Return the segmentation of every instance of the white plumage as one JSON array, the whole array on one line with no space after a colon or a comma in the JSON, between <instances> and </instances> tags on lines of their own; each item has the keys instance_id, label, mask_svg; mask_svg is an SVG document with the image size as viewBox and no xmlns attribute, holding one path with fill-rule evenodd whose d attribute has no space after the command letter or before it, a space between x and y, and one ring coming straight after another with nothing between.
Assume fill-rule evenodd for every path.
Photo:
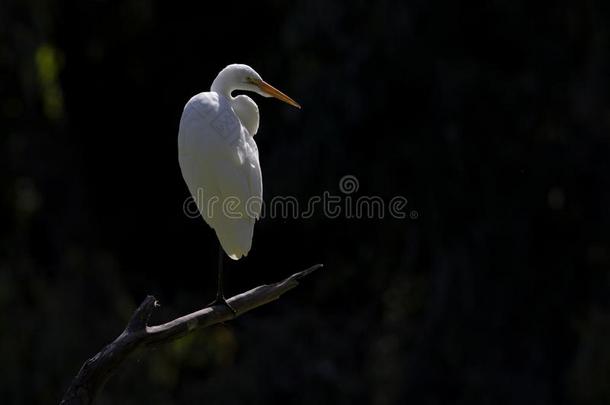
<instances>
[{"instance_id":1,"label":"white plumage","mask_svg":"<svg viewBox=\"0 0 610 405\"><path fill-rule=\"evenodd\" d=\"M258 150L254 137L259 128L259 114L257 105L252 99L244 95L234 97L230 94L235 90L253 91L267 97L272 96L300 108L298 104L275 88L264 82L253 69L245 65L234 64L228 66L220 72L211 87L211 91L197 94L187 102L181 118L178 138L179 160L182 174L204 220L214 229L223 249L230 258L236 260L247 255L251 247L255 221L259 218L263 192Z\"/></svg>"}]
</instances>

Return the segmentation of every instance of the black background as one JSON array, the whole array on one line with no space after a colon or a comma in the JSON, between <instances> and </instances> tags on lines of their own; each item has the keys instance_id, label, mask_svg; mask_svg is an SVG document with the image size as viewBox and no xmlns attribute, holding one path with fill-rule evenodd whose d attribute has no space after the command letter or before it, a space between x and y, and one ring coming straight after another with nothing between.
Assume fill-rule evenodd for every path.
<instances>
[{"instance_id":1,"label":"black background","mask_svg":"<svg viewBox=\"0 0 610 405\"><path fill-rule=\"evenodd\" d=\"M230 322L133 358L106 386L99 404L281 403L466 404L607 404L610 400L610 320L609 101L610 15L604 2L512 2L396 1L333 3L322 1L199 2L187 4L145 0L74 2L14 1L0 2L0 359L0 396L6 404L56 403L83 361L120 333L133 310L146 294L154 294L163 305L152 322L161 322L201 307L214 297L217 243L212 230L200 219L188 219L181 210L188 193L178 167L176 138L181 110L191 95L207 90L219 70L229 63L246 63L303 105L301 112L272 99L254 96L262 114L258 136L266 199L290 194L302 201L326 191L340 196L339 181L345 174L357 177L360 189L352 196L407 197L407 211L418 219L330 219L318 212L310 219L263 219L256 226L253 248L247 259L227 264L227 293L232 294L279 279L318 262L326 266L280 300Z\"/></svg>"}]
</instances>

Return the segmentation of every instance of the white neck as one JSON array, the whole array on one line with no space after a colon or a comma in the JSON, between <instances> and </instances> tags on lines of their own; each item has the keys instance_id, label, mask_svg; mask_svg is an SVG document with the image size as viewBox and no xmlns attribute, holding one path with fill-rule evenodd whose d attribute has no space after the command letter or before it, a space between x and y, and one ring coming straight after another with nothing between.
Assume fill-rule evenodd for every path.
<instances>
[{"instance_id":1,"label":"white neck","mask_svg":"<svg viewBox=\"0 0 610 405\"><path fill-rule=\"evenodd\" d=\"M260 94L259 90L256 86L246 83L244 79L243 65L229 65L220 72L212 83L211 91L223 96L228 99L235 113L238 117L251 136L254 136L258 130L259 122L259 112L256 103L250 98L244 95L234 97L230 94L235 90L253 91Z\"/></svg>"},{"instance_id":2,"label":"white neck","mask_svg":"<svg viewBox=\"0 0 610 405\"><path fill-rule=\"evenodd\" d=\"M267 96L256 86L245 81L247 76L258 76L256 72L246 65L232 64L221 70L213 82L211 87L211 91L218 93L232 100L233 98L230 94L235 90L242 90L255 92L264 96Z\"/></svg>"},{"instance_id":3,"label":"white neck","mask_svg":"<svg viewBox=\"0 0 610 405\"><path fill-rule=\"evenodd\" d=\"M228 99L232 99L231 92L238 89L235 86L234 81L230 74L231 72L225 69L219 73L213 82L211 86L211 91L215 92L224 96L228 98Z\"/></svg>"}]
</instances>

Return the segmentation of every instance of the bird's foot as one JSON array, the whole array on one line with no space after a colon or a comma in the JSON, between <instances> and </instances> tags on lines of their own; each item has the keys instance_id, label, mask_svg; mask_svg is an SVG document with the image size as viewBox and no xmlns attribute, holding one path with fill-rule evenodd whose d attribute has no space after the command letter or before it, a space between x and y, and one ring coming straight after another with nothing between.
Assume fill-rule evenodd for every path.
<instances>
[{"instance_id":1,"label":"bird's foot","mask_svg":"<svg viewBox=\"0 0 610 405\"><path fill-rule=\"evenodd\" d=\"M208 303L208 307L216 306L218 305L222 305L229 309L232 313L234 317L237 315L237 311L231 306L225 298L224 296L217 296L215 300L209 304Z\"/></svg>"}]
</instances>

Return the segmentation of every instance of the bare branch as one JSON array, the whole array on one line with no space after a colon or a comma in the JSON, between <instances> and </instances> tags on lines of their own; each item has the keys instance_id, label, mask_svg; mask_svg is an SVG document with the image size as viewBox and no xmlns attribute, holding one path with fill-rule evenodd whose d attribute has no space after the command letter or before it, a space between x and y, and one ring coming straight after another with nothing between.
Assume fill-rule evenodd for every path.
<instances>
[{"instance_id":1,"label":"bare branch","mask_svg":"<svg viewBox=\"0 0 610 405\"><path fill-rule=\"evenodd\" d=\"M229 304L236 310L235 315L226 306L220 305L204 308L161 325L151 326L146 325L153 311L159 305L153 296L147 296L132 316L125 329L115 340L85 362L64 395L60 405L85 405L92 404L95 398L107 380L126 359L137 349L141 347L149 347L161 345L203 328L233 319L257 307L261 306L277 299L286 292L296 287L301 279L323 266L319 264L297 273L275 284L263 285L228 299Z\"/></svg>"}]
</instances>

